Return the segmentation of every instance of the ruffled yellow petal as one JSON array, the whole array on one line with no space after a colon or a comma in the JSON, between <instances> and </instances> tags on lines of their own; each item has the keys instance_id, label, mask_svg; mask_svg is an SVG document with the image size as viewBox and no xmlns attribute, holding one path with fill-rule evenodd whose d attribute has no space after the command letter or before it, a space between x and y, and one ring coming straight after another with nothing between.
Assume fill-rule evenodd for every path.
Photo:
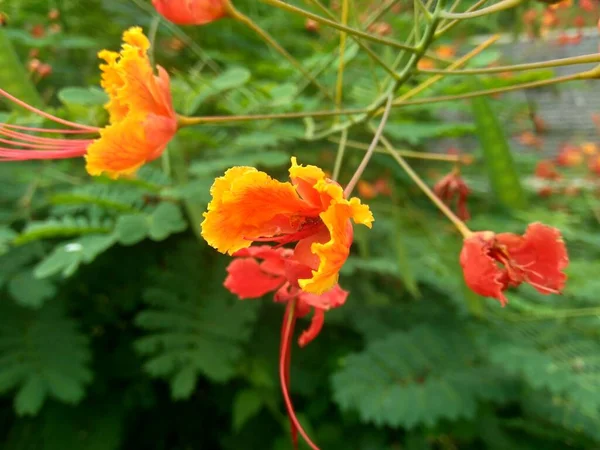
<instances>
[{"instance_id":1,"label":"ruffled yellow petal","mask_svg":"<svg viewBox=\"0 0 600 450\"><path fill-rule=\"evenodd\" d=\"M211 189L212 200L208 206L208 210L204 215L205 219L202 223L202 235L211 246L223 253L232 254L236 251L250 246L253 239L261 237L271 237L295 231L307 215L317 216L318 211L300 198L292 184L280 182L271 178L265 173L250 167L234 167L226 172L223 177L217 178Z\"/></svg>"},{"instance_id":2,"label":"ruffled yellow petal","mask_svg":"<svg viewBox=\"0 0 600 450\"><path fill-rule=\"evenodd\" d=\"M104 60L107 64L101 64L100 68L102 72L101 85L109 97L109 101L105 106L110 116L111 123L121 120L126 116L128 109L127 104L122 104L118 98L118 91L124 86L124 81L118 69L117 61L119 57L118 53L106 50L103 50L98 53L98 57Z\"/></svg>"},{"instance_id":3,"label":"ruffled yellow petal","mask_svg":"<svg viewBox=\"0 0 600 450\"><path fill-rule=\"evenodd\" d=\"M350 219L371 228L373 220L373 216L368 206L362 204L358 198L344 199L342 187L332 182L322 181L315 186L316 190L328 195L331 199L330 206L319 216L329 231L329 240L325 242L314 242L311 247L311 251L319 258L319 266L317 270L312 272L312 278L299 281L300 287L307 292L318 294L324 293L337 283L339 272L348 257L353 238L353 230Z\"/></svg>"}]
</instances>

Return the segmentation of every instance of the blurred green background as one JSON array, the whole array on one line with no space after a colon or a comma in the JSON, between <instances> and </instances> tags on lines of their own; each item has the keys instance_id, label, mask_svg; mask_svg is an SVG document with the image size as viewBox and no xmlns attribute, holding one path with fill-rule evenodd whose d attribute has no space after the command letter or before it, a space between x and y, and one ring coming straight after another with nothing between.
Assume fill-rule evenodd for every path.
<instances>
[{"instance_id":1,"label":"blurred green background","mask_svg":"<svg viewBox=\"0 0 600 450\"><path fill-rule=\"evenodd\" d=\"M239 301L222 287L230 258L217 253L198 238L198 227L214 178L233 165L254 165L285 181L290 155L332 171L337 142L304 140L305 128L330 126L330 120L267 121L182 129L164 157L143 168L136 179L89 178L81 161L0 163L0 447L4 450L116 450L291 449L277 371L282 306L267 295L264 299ZM536 162L562 150L545 146L536 107L522 95L394 109L385 133L397 148L445 154L452 146L475 157L461 172L472 190L469 202L472 229L522 233L529 222L538 221L561 228L570 252L569 280L563 296L542 296L528 286L508 292L509 306L477 296L465 288L458 260L461 238L386 154L375 154L359 192L377 219L372 231L356 227L353 252L343 270L340 285L352 293L344 307L328 312L323 332L306 349L293 348L291 392L301 421L322 449L391 450L460 449L600 449L600 205L597 173L590 169L597 151L592 118L579 113L588 133L564 135L564 142L578 149L579 163L560 168L562 179L553 182L534 176ZM103 48L118 49L123 29L140 24L153 40L153 59L171 73L176 110L187 115L229 115L318 110L332 107L287 63L244 26L225 19L203 27L178 27L160 20L146 0L4 0L0 5L8 20L0 30L0 88L69 120L102 126L106 121L96 53ZM304 19L249 0L234 2L332 89L336 81L339 38L334 29L306 27ZM507 31L509 44L516 31L526 32L525 12L534 9L541 18L547 5L531 3L501 14L462 25L431 47L450 46L460 54L472 47L468 39L481 34ZM386 75L349 41L346 57L344 106L364 107L380 94ZM448 77L429 90L427 96L455 94L481 87L492 88L553 76L547 69L505 77ZM404 40L412 29L412 3L402 1L381 19L393 39ZM6 102L0 106L0 121L40 127L44 121ZM412 161L431 186L452 168L452 163ZM511 63L502 47L492 48L473 60L470 67ZM340 180L347 183L365 151L348 147ZM355 0L350 23L355 26L381 2ZM599 17L574 5L560 13L565 28L580 14L592 25ZM597 85L583 82L564 87L591 98L598 95ZM350 140L367 145L372 135L359 127L350 131ZM394 49L373 46L389 64L398 56ZM557 98L562 86L541 91ZM377 181L391 188L374 193Z\"/></svg>"}]
</instances>

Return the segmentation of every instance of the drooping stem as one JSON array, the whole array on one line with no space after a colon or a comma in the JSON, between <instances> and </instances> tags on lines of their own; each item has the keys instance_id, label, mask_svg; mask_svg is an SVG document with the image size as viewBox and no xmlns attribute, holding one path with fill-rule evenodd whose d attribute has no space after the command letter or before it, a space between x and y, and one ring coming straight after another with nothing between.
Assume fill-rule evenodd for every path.
<instances>
[{"instance_id":1,"label":"drooping stem","mask_svg":"<svg viewBox=\"0 0 600 450\"><path fill-rule=\"evenodd\" d=\"M448 31L456 26L460 21L456 19L449 22L444 21L443 24L436 33L436 38L442 35ZM477 2L468 8L466 12L470 12L475 10L487 2L489 0L478 0ZM450 12L453 12L455 8L455 5L458 6L456 2L450 10Z\"/></svg>"},{"instance_id":2,"label":"drooping stem","mask_svg":"<svg viewBox=\"0 0 600 450\"><path fill-rule=\"evenodd\" d=\"M501 11L512 8L521 4L523 0L503 0L493 5L474 11L470 12L460 13L442 12L441 15L443 18L450 19L455 19L460 20L474 18L479 17Z\"/></svg>"},{"instance_id":3,"label":"drooping stem","mask_svg":"<svg viewBox=\"0 0 600 450\"><path fill-rule=\"evenodd\" d=\"M500 38L500 35L494 35L457 60L449 66L450 70L460 67L489 47ZM406 100L415 96L439 81L444 77L442 75L438 75L432 77L421 83L414 88L397 98L394 102L394 104L398 104Z\"/></svg>"},{"instance_id":4,"label":"drooping stem","mask_svg":"<svg viewBox=\"0 0 600 450\"><path fill-rule=\"evenodd\" d=\"M390 94L387 101L382 119L376 131L372 142L364 157L356 171L344 190L344 197L349 198L355 186L359 180L367 166L381 137L389 116L391 109L393 96Z\"/></svg>"},{"instance_id":5,"label":"drooping stem","mask_svg":"<svg viewBox=\"0 0 600 450\"><path fill-rule=\"evenodd\" d=\"M333 180L336 181L338 180L344 155L347 142L348 132L347 128L341 132L341 137L338 142L339 143L333 170L332 177Z\"/></svg>"},{"instance_id":6,"label":"drooping stem","mask_svg":"<svg viewBox=\"0 0 600 450\"><path fill-rule=\"evenodd\" d=\"M473 75L497 73L524 71L538 69L559 67L563 66L590 63L600 63L600 54L589 54L580 56L563 58L547 61L504 66L490 67L475 69L464 69L460 70L444 69L419 69L419 72L426 74L456 75Z\"/></svg>"},{"instance_id":7,"label":"drooping stem","mask_svg":"<svg viewBox=\"0 0 600 450\"><path fill-rule=\"evenodd\" d=\"M469 155L455 155L431 153L407 150L402 150L394 149L395 152L406 158L455 163L469 164L473 162L473 157ZM370 146L354 140L347 140L345 145L347 147L367 151ZM377 146L374 153L379 153L388 154L389 152L383 147ZM340 143L341 139L331 137L328 140L335 143Z\"/></svg>"},{"instance_id":8,"label":"drooping stem","mask_svg":"<svg viewBox=\"0 0 600 450\"><path fill-rule=\"evenodd\" d=\"M307 70L286 50L268 33L264 30L250 18L235 8L231 2L226 2L227 14L232 18L245 25L260 36L264 41L272 47L280 54L287 59L289 63L306 77L311 83L315 85L324 96L331 100L333 100L332 96L326 88L313 77L311 73Z\"/></svg>"},{"instance_id":9,"label":"drooping stem","mask_svg":"<svg viewBox=\"0 0 600 450\"><path fill-rule=\"evenodd\" d=\"M413 181L423 192L440 210L456 227L465 238L472 234L472 232L464 222L454 214L450 208L436 195L404 159L404 158L394 151L391 143L382 135L381 140L388 152L396 161ZM375 128L371 126L372 131Z\"/></svg>"},{"instance_id":10,"label":"drooping stem","mask_svg":"<svg viewBox=\"0 0 600 450\"><path fill-rule=\"evenodd\" d=\"M320 450L318 446L313 443L297 419L289 393L289 369L290 365L292 336L296 318L296 298L288 301L282 325L282 340L280 348L279 370L280 382L285 403L292 429L292 436L294 443L294 448L297 448L297 441L294 437L296 430L302 436L307 444L314 450Z\"/></svg>"}]
</instances>

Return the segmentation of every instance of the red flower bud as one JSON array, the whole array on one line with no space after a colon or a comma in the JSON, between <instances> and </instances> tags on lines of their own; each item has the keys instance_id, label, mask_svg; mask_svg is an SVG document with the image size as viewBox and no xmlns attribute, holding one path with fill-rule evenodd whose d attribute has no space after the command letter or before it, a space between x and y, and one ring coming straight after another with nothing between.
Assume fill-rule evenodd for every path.
<instances>
[{"instance_id":1,"label":"red flower bud","mask_svg":"<svg viewBox=\"0 0 600 450\"><path fill-rule=\"evenodd\" d=\"M153 5L159 13L168 20L174 23L182 25L203 25L218 20L226 15L226 6L227 0L152 0Z\"/></svg>"}]
</instances>

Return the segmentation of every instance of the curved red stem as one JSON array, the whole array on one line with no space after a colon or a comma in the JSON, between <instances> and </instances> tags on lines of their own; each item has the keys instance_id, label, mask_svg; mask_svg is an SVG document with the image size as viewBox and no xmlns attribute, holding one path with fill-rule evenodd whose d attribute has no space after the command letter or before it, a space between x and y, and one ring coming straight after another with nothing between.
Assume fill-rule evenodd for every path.
<instances>
[{"instance_id":1,"label":"curved red stem","mask_svg":"<svg viewBox=\"0 0 600 450\"><path fill-rule=\"evenodd\" d=\"M296 432L299 432L309 446L314 450L320 450L318 446L313 443L297 419L289 393L289 388L291 351L292 333L295 325L296 317L296 298L288 302L282 326L282 335L280 349L279 374L282 391L292 430L292 438L294 449L297 449L297 439Z\"/></svg>"}]
</instances>

